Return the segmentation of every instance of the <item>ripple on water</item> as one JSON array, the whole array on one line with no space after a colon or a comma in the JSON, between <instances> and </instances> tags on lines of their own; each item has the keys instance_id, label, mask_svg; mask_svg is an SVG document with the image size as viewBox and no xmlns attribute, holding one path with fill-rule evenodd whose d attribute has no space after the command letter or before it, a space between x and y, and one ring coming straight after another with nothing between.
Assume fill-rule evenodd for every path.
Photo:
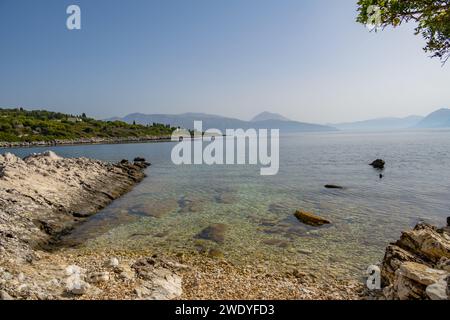
<instances>
[{"instance_id":1,"label":"ripple on water","mask_svg":"<svg viewBox=\"0 0 450 320\"><path fill-rule=\"evenodd\" d=\"M88 249L109 247L131 250L149 249L158 252L203 254L214 257L223 257L237 264L264 261L276 268L293 268L333 273L345 277L360 277L367 266L381 260L386 244L398 238L401 231L413 225L420 219L436 224L443 224L449 208L448 192L450 188L450 158L442 158L442 154L450 154L450 132L441 133L356 135L348 134L322 134L281 138L280 144L280 173L275 177L260 177L257 168L246 166L173 166L170 162L171 145L138 145L127 147L122 155L115 145L103 147L91 155L108 159L125 158L130 154L140 154L154 163L146 179L132 191L76 229L65 241L81 244ZM297 210L304 210L327 218L333 223L329 226L317 228L302 225L292 214ZM381 156L386 159L387 165L382 180L367 163ZM327 190L322 186L331 182L344 186L344 190ZM221 237L215 228L207 230L213 225L227 225ZM63 149L74 154L78 147ZM427 145L427 151L423 153L422 145ZM89 147L84 145L83 155Z\"/></svg>"}]
</instances>

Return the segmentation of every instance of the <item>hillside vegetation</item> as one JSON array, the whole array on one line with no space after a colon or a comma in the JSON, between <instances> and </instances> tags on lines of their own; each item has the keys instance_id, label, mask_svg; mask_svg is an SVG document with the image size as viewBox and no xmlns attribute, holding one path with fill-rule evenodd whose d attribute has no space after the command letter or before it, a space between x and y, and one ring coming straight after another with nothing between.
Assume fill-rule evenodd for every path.
<instances>
[{"instance_id":1,"label":"hillside vegetation","mask_svg":"<svg viewBox=\"0 0 450 320\"><path fill-rule=\"evenodd\" d=\"M29 111L22 109L0 109L0 141L7 142L25 142L42 141L65 140L88 138L121 138L134 137L157 136L169 136L176 129L167 125L154 123L146 125L134 124L128 124L122 121L102 121L89 118L84 114L80 116L67 115L62 113L39 110Z\"/></svg>"}]
</instances>

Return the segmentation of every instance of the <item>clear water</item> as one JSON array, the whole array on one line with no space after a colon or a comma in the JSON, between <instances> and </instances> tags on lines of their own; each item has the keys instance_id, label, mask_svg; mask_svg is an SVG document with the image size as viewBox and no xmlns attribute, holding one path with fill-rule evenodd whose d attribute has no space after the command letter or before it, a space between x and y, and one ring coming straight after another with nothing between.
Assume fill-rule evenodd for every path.
<instances>
[{"instance_id":1,"label":"clear water","mask_svg":"<svg viewBox=\"0 0 450 320\"><path fill-rule=\"evenodd\" d=\"M148 177L131 192L118 200L82 225L64 241L69 244L75 243L90 249L112 248L130 250L150 249L157 252L190 253L214 249L222 252L225 258L238 264L252 262L265 263L277 268L294 265L304 269L335 274L344 277L361 277L367 266L380 260L387 244L397 239L401 231L412 226L421 219L442 226L450 211L450 131L437 130L433 131L411 131L384 133L320 133L283 136L280 142L280 170L278 176L260 177L258 166L176 166L169 160L173 143L69 146L7 150L20 155L51 149L63 156L74 157L82 156L111 161L142 156L153 163L147 171ZM297 209L311 211L332 221L330 227L314 228L304 226L292 216ZM223 241L211 241L197 236L202 230L213 224L226 224ZM367 165L379 156L387 161L383 179L379 179L379 172ZM326 190L323 185L332 183L344 186L345 190Z\"/></svg>"}]
</instances>

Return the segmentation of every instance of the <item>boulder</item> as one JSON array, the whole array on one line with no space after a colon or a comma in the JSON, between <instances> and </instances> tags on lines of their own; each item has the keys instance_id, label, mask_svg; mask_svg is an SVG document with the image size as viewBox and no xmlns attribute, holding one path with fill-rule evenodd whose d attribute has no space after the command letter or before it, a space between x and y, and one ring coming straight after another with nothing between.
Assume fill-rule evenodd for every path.
<instances>
[{"instance_id":1,"label":"boulder","mask_svg":"<svg viewBox=\"0 0 450 320\"><path fill-rule=\"evenodd\" d=\"M425 291L427 287L412 280L407 277L398 269L396 272L395 277L393 288L391 299L410 300L421 300L426 299L426 295Z\"/></svg>"},{"instance_id":2,"label":"boulder","mask_svg":"<svg viewBox=\"0 0 450 320\"><path fill-rule=\"evenodd\" d=\"M449 299L447 292L448 282L445 280L441 280L429 286L428 286L425 291L428 297L432 300L445 300Z\"/></svg>"},{"instance_id":3,"label":"boulder","mask_svg":"<svg viewBox=\"0 0 450 320\"><path fill-rule=\"evenodd\" d=\"M386 249L382 264L381 273L382 280L382 284L386 285L390 285L394 283L394 279L396 270L405 262L411 262L424 263L424 261L418 257L411 253L395 245L389 245Z\"/></svg>"},{"instance_id":4,"label":"boulder","mask_svg":"<svg viewBox=\"0 0 450 320\"><path fill-rule=\"evenodd\" d=\"M138 284L134 291L137 297L144 300L169 300L179 298L182 294L182 278L169 268L166 268L166 261L158 259L155 257L148 258L140 259L133 264L132 268L135 269L136 273L139 278Z\"/></svg>"},{"instance_id":5,"label":"boulder","mask_svg":"<svg viewBox=\"0 0 450 320\"><path fill-rule=\"evenodd\" d=\"M399 271L402 275L414 281L423 285L428 286L436 283L446 278L447 272L440 270L430 268L422 264L411 262L405 262L400 266Z\"/></svg>"},{"instance_id":6,"label":"boulder","mask_svg":"<svg viewBox=\"0 0 450 320\"><path fill-rule=\"evenodd\" d=\"M90 285L86 282L77 277L70 276L66 281L66 288L67 292L68 292L75 295L83 295L87 293L90 288Z\"/></svg>"},{"instance_id":7,"label":"boulder","mask_svg":"<svg viewBox=\"0 0 450 320\"><path fill-rule=\"evenodd\" d=\"M377 169L383 169L385 166L385 161L381 159L377 159L371 163L369 164L373 167Z\"/></svg>"},{"instance_id":8,"label":"boulder","mask_svg":"<svg viewBox=\"0 0 450 320\"><path fill-rule=\"evenodd\" d=\"M308 212L297 210L294 214L295 217L303 223L312 226L321 226L326 224L330 224L331 222L325 219Z\"/></svg>"},{"instance_id":9,"label":"boulder","mask_svg":"<svg viewBox=\"0 0 450 320\"><path fill-rule=\"evenodd\" d=\"M396 243L396 245L409 251L420 257L422 257L432 263L437 263L443 257L450 258L450 238L446 233L440 232L434 227L424 223L420 223L412 230L403 232L400 239Z\"/></svg>"},{"instance_id":10,"label":"boulder","mask_svg":"<svg viewBox=\"0 0 450 320\"><path fill-rule=\"evenodd\" d=\"M388 246L381 267L382 285L386 287L382 291L387 299L399 299L403 300L416 299L449 299L447 287L450 276L449 266L450 244L450 240L448 235L443 229L439 229L430 225L424 223L420 223L412 230L403 232L400 239L396 242Z\"/></svg>"}]
</instances>

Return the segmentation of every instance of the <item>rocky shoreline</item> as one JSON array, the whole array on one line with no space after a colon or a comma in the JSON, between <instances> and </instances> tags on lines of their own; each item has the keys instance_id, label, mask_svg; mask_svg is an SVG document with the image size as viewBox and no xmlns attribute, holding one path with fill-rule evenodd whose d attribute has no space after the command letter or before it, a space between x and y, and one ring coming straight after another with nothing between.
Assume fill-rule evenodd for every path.
<instances>
[{"instance_id":1,"label":"rocky shoreline","mask_svg":"<svg viewBox=\"0 0 450 320\"><path fill-rule=\"evenodd\" d=\"M439 229L422 224L412 231L405 232L401 240L387 248L384 260L380 267L385 289L369 293L362 281L338 279L329 274L321 274L306 272L295 267L283 271L258 261L248 265L236 265L222 257L209 257L200 253L155 255L147 250L137 252L72 248L65 247L51 250L62 235L66 234L85 219L128 191L145 177L144 171L149 164L141 157L132 162L125 160L115 164L83 158L71 159L62 158L50 151L40 154L34 154L22 159L8 153L0 156L0 300L25 299L190 299L277 299L350 300L372 298L395 299L416 299L445 298L441 287L448 284L449 245L448 228ZM309 214L303 213L300 218L317 219ZM431 284L429 268L434 278Z\"/></svg>"},{"instance_id":2,"label":"rocky shoreline","mask_svg":"<svg viewBox=\"0 0 450 320\"><path fill-rule=\"evenodd\" d=\"M85 138L66 140L35 141L29 142L24 141L22 142L10 142L0 141L0 148L12 148L35 147L41 147L61 145L73 145L96 144L109 144L132 143L150 142L167 141L171 141L171 136L143 136L137 137L131 136L133 137L114 138L110 137L100 138L102 137Z\"/></svg>"},{"instance_id":3,"label":"rocky shoreline","mask_svg":"<svg viewBox=\"0 0 450 320\"><path fill-rule=\"evenodd\" d=\"M413 299L450 300L450 221L448 221L446 227L438 228L425 223L419 223L414 229L403 232L399 240L391 244L387 247L385 255L381 265L381 277L383 288L382 294L384 298L391 300L411 300Z\"/></svg>"},{"instance_id":4,"label":"rocky shoreline","mask_svg":"<svg viewBox=\"0 0 450 320\"><path fill-rule=\"evenodd\" d=\"M151 252L84 251L77 248L60 248L56 250L47 250L58 241L59 237L127 191L144 178L144 170L148 164L140 157L134 162L122 161L116 165L84 158L74 159L64 159L51 152L34 154L22 159L8 153L0 156L0 299L6 300L15 299L358 299L362 290L361 283L327 279L295 270L281 272L259 264L243 266L237 266L221 258L210 258L200 254L156 256Z\"/></svg>"},{"instance_id":5,"label":"rocky shoreline","mask_svg":"<svg viewBox=\"0 0 450 320\"><path fill-rule=\"evenodd\" d=\"M0 213L0 243L3 248L7 248L12 244L26 244L30 247L44 246L58 240L61 235L68 232L78 223L97 212L128 191L145 177L144 170L149 164L144 161L131 163L125 160L115 164L84 158L69 159L60 157L51 151L39 154L33 154L23 159L9 153L0 156L0 205L2 209Z\"/></svg>"}]
</instances>

